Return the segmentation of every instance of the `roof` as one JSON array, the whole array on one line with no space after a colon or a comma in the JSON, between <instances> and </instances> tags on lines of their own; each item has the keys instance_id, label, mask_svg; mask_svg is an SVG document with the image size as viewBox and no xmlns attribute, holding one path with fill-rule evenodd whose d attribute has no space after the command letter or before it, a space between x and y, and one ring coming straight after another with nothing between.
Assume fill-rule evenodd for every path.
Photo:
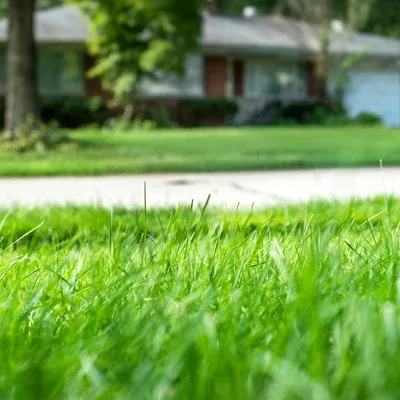
<instances>
[{"instance_id":1,"label":"roof","mask_svg":"<svg viewBox=\"0 0 400 400\"><path fill-rule=\"evenodd\" d=\"M252 18L223 16L204 13L203 31L201 40L204 48L220 50L228 52L245 52L257 54L309 54L315 52L318 48L318 36L316 27L304 22L278 16L257 16ZM89 21L75 6L62 6L36 13L36 37L39 43L85 43L89 37ZM338 53L353 53L364 52L368 56L383 58L400 58L400 40L375 35L344 32L335 33L332 38L332 51ZM7 20L0 20L0 42L6 41L7 31Z\"/></svg>"},{"instance_id":2,"label":"roof","mask_svg":"<svg viewBox=\"0 0 400 400\"><path fill-rule=\"evenodd\" d=\"M89 23L87 17L84 16L79 9L73 6L62 6L43 11L35 12L35 34L36 38L39 43L85 43L87 40L89 35L88 30ZM6 19L0 20L0 41L5 43L7 36L7 29L8 23Z\"/></svg>"},{"instance_id":3,"label":"roof","mask_svg":"<svg viewBox=\"0 0 400 400\"><path fill-rule=\"evenodd\" d=\"M319 45L317 28L307 23L280 16L257 16L252 18L220 16L207 14L205 18L203 33L203 44L207 47L237 49L242 51L262 53L271 53L282 52L292 54L316 52ZM363 52L367 55L377 57L387 57L400 58L400 40L369 34L363 34L344 30L343 32L337 32L332 34L331 50L335 53L349 54Z\"/></svg>"}]
</instances>

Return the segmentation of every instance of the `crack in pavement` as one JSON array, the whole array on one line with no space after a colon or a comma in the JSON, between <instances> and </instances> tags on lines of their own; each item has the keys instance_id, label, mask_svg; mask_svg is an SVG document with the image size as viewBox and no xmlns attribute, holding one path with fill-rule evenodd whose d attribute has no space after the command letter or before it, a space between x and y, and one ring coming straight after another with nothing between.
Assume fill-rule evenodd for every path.
<instances>
[{"instance_id":1,"label":"crack in pavement","mask_svg":"<svg viewBox=\"0 0 400 400\"><path fill-rule=\"evenodd\" d=\"M166 185L169 186L187 186L196 184L198 182L194 181L187 180L181 179L183 180L171 180L166 182Z\"/></svg>"},{"instance_id":2,"label":"crack in pavement","mask_svg":"<svg viewBox=\"0 0 400 400\"><path fill-rule=\"evenodd\" d=\"M252 188L248 187L245 187L236 182L231 182L230 185L234 188L241 192L246 193L250 193L258 195L265 196L269 197L271 199L282 202L287 200L287 199L281 196L268 192L266 192Z\"/></svg>"}]
</instances>

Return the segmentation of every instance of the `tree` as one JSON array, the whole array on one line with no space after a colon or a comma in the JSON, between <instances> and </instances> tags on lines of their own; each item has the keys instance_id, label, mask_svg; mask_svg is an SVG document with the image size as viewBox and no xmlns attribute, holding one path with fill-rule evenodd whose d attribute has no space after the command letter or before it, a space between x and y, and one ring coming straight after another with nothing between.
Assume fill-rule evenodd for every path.
<instances>
[{"instance_id":1,"label":"tree","mask_svg":"<svg viewBox=\"0 0 400 400\"><path fill-rule=\"evenodd\" d=\"M115 101L125 107L125 115L128 119L132 115L134 99L139 82L146 77L157 78L160 74L171 73L178 74L183 72L186 55L197 48L202 24L201 9L203 4L203 0L137 0L74 0L90 18L92 34L89 44L89 50L98 60L91 74L102 78L104 88L113 92Z\"/></svg>"},{"instance_id":2,"label":"tree","mask_svg":"<svg viewBox=\"0 0 400 400\"><path fill-rule=\"evenodd\" d=\"M277 7L280 3L280 0L215 0L217 8L217 11L223 14L227 14L240 15L243 11L246 6L252 6L256 8L260 13L270 13L275 11Z\"/></svg>"},{"instance_id":3,"label":"tree","mask_svg":"<svg viewBox=\"0 0 400 400\"><path fill-rule=\"evenodd\" d=\"M363 31L396 38L400 38L400 19L399 4L397 0L375 0L370 10L366 24L360 28ZM335 0L336 7L342 14L348 6L348 0Z\"/></svg>"},{"instance_id":4,"label":"tree","mask_svg":"<svg viewBox=\"0 0 400 400\"><path fill-rule=\"evenodd\" d=\"M345 30L351 31L360 28L366 24L371 8L373 0L346 0L345 7L342 8L342 15L338 11L337 4L332 0L284 0L283 6L293 15L307 22L312 24L317 28L318 42L318 46L316 58L316 68L315 72L316 76L319 97L323 100L327 100L329 96L328 93L328 82L329 68L331 61L330 46L332 38L332 21L337 18L344 22ZM346 63L341 64L346 66Z\"/></svg>"},{"instance_id":5,"label":"tree","mask_svg":"<svg viewBox=\"0 0 400 400\"><path fill-rule=\"evenodd\" d=\"M400 21L399 2L396 0L375 0L374 6L371 10L369 18L365 27L365 31L396 38L400 38Z\"/></svg>"},{"instance_id":6,"label":"tree","mask_svg":"<svg viewBox=\"0 0 400 400\"><path fill-rule=\"evenodd\" d=\"M400 38L400 21L399 2L396 0L375 0L369 14L368 22L359 28L363 31L388 36L396 38ZM225 14L233 14L237 15L242 13L243 9L247 6L255 6L259 12L264 14L274 12L282 6L283 0L215 0L218 12ZM345 15L349 4L347 0L332 0L335 17L339 18ZM287 15L291 15L290 10L283 10ZM360 1L357 3L363 5Z\"/></svg>"},{"instance_id":7,"label":"tree","mask_svg":"<svg viewBox=\"0 0 400 400\"><path fill-rule=\"evenodd\" d=\"M36 76L36 50L34 38L34 18L35 0L8 0L8 18L9 22L8 27L7 64L6 123L6 136L12 138L15 134L16 129L25 123L29 117L38 118L38 98Z\"/></svg>"}]
</instances>

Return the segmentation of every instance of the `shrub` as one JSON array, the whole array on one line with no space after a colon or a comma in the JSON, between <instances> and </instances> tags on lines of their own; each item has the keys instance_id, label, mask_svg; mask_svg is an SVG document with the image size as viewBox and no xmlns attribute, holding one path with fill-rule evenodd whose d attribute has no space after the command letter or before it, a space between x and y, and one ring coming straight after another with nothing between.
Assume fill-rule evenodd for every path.
<instances>
[{"instance_id":1,"label":"shrub","mask_svg":"<svg viewBox=\"0 0 400 400\"><path fill-rule=\"evenodd\" d=\"M76 128L87 125L94 124L102 125L107 120L107 107L105 101L98 97L89 98L74 96L66 96L62 97L41 97L39 106L41 118L44 123L54 123L61 127L68 128ZM0 127L4 128L5 98L0 98Z\"/></svg>"},{"instance_id":2,"label":"shrub","mask_svg":"<svg viewBox=\"0 0 400 400\"><path fill-rule=\"evenodd\" d=\"M327 125L331 125L346 124L350 122L346 115L344 107L337 103L333 102L325 102L317 100L303 100L284 104L279 101L269 102L263 109L252 116L253 121L260 124L283 125L304 124Z\"/></svg>"},{"instance_id":3,"label":"shrub","mask_svg":"<svg viewBox=\"0 0 400 400\"><path fill-rule=\"evenodd\" d=\"M70 128L77 128L85 125L94 124L102 125L107 120L107 107L105 101L98 97L87 98L81 97L47 97L40 100L40 111L42 120L46 123L56 121L61 127Z\"/></svg>"},{"instance_id":4,"label":"shrub","mask_svg":"<svg viewBox=\"0 0 400 400\"><path fill-rule=\"evenodd\" d=\"M154 107L152 107L150 111L152 120L156 124L157 128L172 128L177 125L176 124L173 120L173 118L171 114L168 110L166 106L160 102L159 102L158 106Z\"/></svg>"},{"instance_id":5,"label":"shrub","mask_svg":"<svg viewBox=\"0 0 400 400\"><path fill-rule=\"evenodd\" d=\"M109 133L118 132L127 132L148 131L153 130L157 128L155 121L144 119L137 117L130 121L127 120L121 116L113 117L107 120L104 124L103 128L103 132Z\"/></svg>"},{"instance_id":6,"label":"shrub","mask_svg":"<svg viewBox=\"0 0 400 400\"><path fill-rule=\"evenodd\" d=\"M21 153L31 151L43 152L64 143L69 142L68 136L56 133L52 126L37 122L32 118L28 118L26 122L18 128L12 138L3 138L3 148Z\"/></svg>"},{"instance_id":7,"label":"shrub","mask_svg":"<svg viewBox=\"0 0 400 400\"><path fill-rule=\"evenodd\" d=\"M331 117L339 116L342 117L345 115L345 110L338 104L332 102L314 101L304 101L302 102L298 102L292 103L284 107L283 110L282 115L284 119L296 120L298 123L322 125L327 123Z\"/></svg>"},{"instance_id":8,"label":"shrub","mask_svg":"<svg viewBox=\"0 0 400 400\"><path fill-rule=\"evenodd\" d=\"M203 126L224 125L229 122L238 110L238 106L234 100L221 98L222 99L211 99L204 98L200 99L184 99L168 100L164 102L160 101L146 100L139 101L136 105L135 116L142 120L149 120L154 121L158 128L168 128L176 126L194 127L195 126Z\"/></svg>"},{"instance_id":9,"label":"shrub","mask_svg":"<svg viewBox=\"0 0 400 400\"><path fill-rule=\"evenodd\" d=\"M384 123L383 122L382 118L378 115L373 113L367 112L363 112L361 113L360 113L355 117L354 122L355 122L362 125L381 125Z\"/></svg>"},{"instance_id":10,"label":"shrub","mask_svg":"<svg viewBox=\"0 0 400 400\"><path fill-rule=\"evenodd\" d=\"M226 99L185 99L175 101L170 104L158 102L139 101L136 106L135 115L135 126L140 126L144 120L147 130L151 122L151 127L168 128L178 125L187 126L200 126L223 125L230 121L239 109L234 100ZM65 96L63 97L41 97L40 102L40 114L43 122L56 124L60 127L72 129L90 125L102 126L107 120L109 126L116 125L115 117L108 121L110 116L118 114L118 110L108 110L106 102L99 97L89 98L73 96ZM4 98L0 98L0 126L4 128L4 119L5 103ZM118 123L121 127L124 123Z\"/></svg>"},{"instance_id":11,"label":"shrub","mask_svg":"<svg viewBox=\"0 0 400 400\"><path fill-rule=\"evenodd\" d=\"M221 98L222 99L189 99L181 100L180 105L180 124L186 126L198 126L221 125L225 124L234 117L238 110L237 104L234 100Z\"/></svg>"}]
</instances>

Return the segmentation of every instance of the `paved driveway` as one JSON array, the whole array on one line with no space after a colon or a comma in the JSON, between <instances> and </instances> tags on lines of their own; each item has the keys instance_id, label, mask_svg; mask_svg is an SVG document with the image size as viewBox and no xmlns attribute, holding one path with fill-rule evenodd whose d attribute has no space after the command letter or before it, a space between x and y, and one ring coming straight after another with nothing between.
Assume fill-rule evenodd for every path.
<instances>
[{"instance_id":1,"label":"paved driveway","mask_svg":"<svg viewBox=\"0 0 400 400\"><path fill-rule=\"evenodd\" d=\"M261 172L200 174L180 174L90 177L73 177L0 179L0 208L15 205L33 206L51 204L97 204L107 206L115 205L134 206L144 206L144 188L146 183L147 207L155 207L176 206L181 204L204 203L210 194L212 206L235 208L239 202L241 207L250 207L253 203L257 207L278 204L298 203L318 199L335 199L344 200L352 198L366 198L381 195L400 195L400 168L366 168L362 169L338 169Z\"/></svg>"}]
</instances>

